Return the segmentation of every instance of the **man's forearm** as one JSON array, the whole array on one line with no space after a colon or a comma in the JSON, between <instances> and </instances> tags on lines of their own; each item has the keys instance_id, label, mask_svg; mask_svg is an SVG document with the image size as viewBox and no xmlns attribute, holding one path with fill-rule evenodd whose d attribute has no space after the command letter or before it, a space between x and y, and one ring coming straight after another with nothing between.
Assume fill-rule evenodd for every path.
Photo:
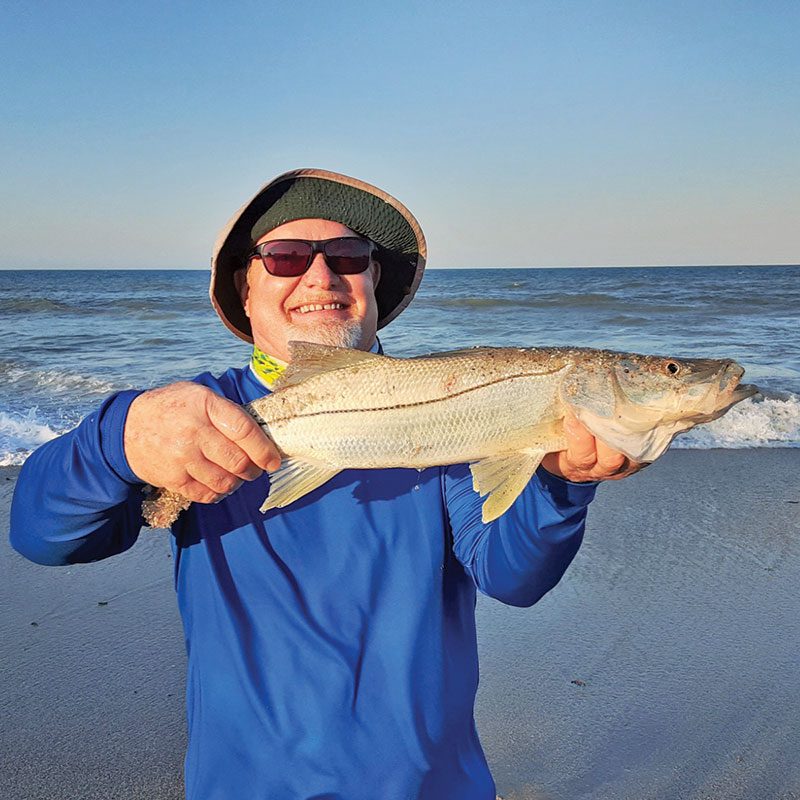
<instances>
[{"instance_id":1,"label":"man's forearm","mask_svg":"<svg viewBox=\"0 0 800 800\"><path fill-rule=\"evenodd\" d=\"M480 500L472 489L468 468L460 466L448 469L446 481L448 509L453 527L454 551L481 591L505 603L517 606L531 606L556 585L576 554L582 541L588 504L594 497L596 484L573 484L551 475L540 469L508 512L487 526L480 519Z\"/></svg>"},{"instance_id":2,"label":"man's forearm","mask_svg":"<svg viewBox=\"0 0 800 800\"><path fill-rule=\"evenodd\" d=\"M94 561L126 550L136 541L141 525L141 485L126 463L122 446L122 437L127 409L138 392L128 391L112 396L96 411L87 416L76 429L42 446L29 457L22 469L16 485L12 503L10 539L13 547L24 556L37 563L55 565Z\"/></svg>"}]
</instances>

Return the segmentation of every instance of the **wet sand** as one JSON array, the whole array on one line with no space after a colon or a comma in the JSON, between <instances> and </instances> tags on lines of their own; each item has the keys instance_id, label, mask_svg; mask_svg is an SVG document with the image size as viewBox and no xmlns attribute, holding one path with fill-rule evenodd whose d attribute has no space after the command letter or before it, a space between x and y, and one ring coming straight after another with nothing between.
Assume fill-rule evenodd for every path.
<instances>
[{"instance_id":1,"label":"wet sand","mask_svg":"<svg viewBox=\"0 0 800 800\"><path fill-rule=\"evenodd\" d=\"M8 546L8 516L12 487L19 468L1 468L0 473L0 659L0 795L5 800L108 800L112 798L183 799L182 764L185 746L184 691L185 653L172 582L172 565L165 531L145 531L130 552L94 564L53 568L29 563Z\"/></svg>"},{"instance_id":2,"label":"wet sand","mask_svg":"<svg viewBox=\"0 0 800 800\"><path fill-rule=\"evenodd\" d=\"M592 508L585 544L562 583L532 609L513 609L483 597L478 604L482 676L476 712L479 731L501 795L507 800L650 799L800 800L800 449L743 451L673 451L639 476L602 487ZM9 500L18 468L0 468L0 784L4 800L75 798L181 798L185 734L183 700L185 656L172 585L171 562L164 532L145 532L130 552L97 564L53 569L28 563L10 549L7 540Z\"/></svg>"},{"instance_id":3,"label":"wet sand","mask_svg":"<svg viewBox=\"0 0 800 800\"><path fill-rule=\"evenodd\" d=\"M795 800L800 794L800 450L674 451L636 477L601 487L590 513L585 544L560 585L531 610L509 609L484 599L479 605L482 680L477 711L481 735L500 792L506 800L707 800Z\"/></svg>"}]
</instances>

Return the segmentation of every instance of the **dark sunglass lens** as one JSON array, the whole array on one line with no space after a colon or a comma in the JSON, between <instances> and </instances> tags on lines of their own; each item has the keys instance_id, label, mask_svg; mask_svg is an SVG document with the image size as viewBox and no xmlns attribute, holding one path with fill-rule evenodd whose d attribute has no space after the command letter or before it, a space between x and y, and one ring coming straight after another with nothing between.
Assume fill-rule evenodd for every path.
<instances>
[{"instance_id":1,"label":"dark sunglass lens","mask_svg":"<svg viewBox=\"0 0 800 800\"><path fill-rule=\"evenodd\" d=\"M295 277L303 274L308 266L312 252L312 248L310 244L300 241L275 241L264 244L261 248L262 257L267 270L270 274L281 277Z\"/></svg>"},{"instance_id":2,"label":"dark sunglass lens","mask_svg":"<svg viewBox=\"0 0 800 800\"><path fill-rule=\"evenodd\" d=\"M357 274L365 271L369 266L371 250L371 243L367 240L353 237L332 240L327 243L325 249L326 260L331 270L338 274Z\"/></svg>"}]
</instances>

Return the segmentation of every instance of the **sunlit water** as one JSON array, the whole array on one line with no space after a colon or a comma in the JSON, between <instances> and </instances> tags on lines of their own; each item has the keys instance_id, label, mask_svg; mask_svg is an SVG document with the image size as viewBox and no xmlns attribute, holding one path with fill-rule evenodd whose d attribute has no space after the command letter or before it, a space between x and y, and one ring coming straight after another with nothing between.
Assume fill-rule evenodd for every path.
<instances>
[{"instance_id":1,"label":"sunlit water","mask_svg":"<svg viewBox=\"0 0 800 800\"><path fill-rule=\"evenodd\" d=\"M481 344L530 346L577 345L680 356L733 357L747 368L746 380L762 387L766 397L746 402L712 425L701 427L676 442L677 446L712 447L797 446L800 442L800 267L703 267L691 268L517 269L429 270L413 304L381 336L386 352L398 356ZM21 463L32 448L73 426L109 393L124 388L153 386L209 370L216 372L248 361L248 347L223 329L209 305L206 271L158 271L0 271L0 464Z\"/></svg>"}]
</instances>

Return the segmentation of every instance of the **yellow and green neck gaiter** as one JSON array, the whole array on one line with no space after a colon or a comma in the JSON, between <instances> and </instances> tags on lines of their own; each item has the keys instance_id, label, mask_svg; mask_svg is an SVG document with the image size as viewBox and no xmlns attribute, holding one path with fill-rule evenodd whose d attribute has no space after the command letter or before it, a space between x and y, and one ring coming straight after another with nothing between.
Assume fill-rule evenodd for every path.
<instances>
[{"instance_id":1,"label":"yellow and green neck gaiter","mask_svg":"<svg viewBox=\"0 0 800 800\"><path fill-rule=\"evenodd\" d=\"M251 362L251 366L254 372L271 391L274 385L286 369L287 363L265 353L255 345L254 346Z\"/></svg>"}]
</instances>

